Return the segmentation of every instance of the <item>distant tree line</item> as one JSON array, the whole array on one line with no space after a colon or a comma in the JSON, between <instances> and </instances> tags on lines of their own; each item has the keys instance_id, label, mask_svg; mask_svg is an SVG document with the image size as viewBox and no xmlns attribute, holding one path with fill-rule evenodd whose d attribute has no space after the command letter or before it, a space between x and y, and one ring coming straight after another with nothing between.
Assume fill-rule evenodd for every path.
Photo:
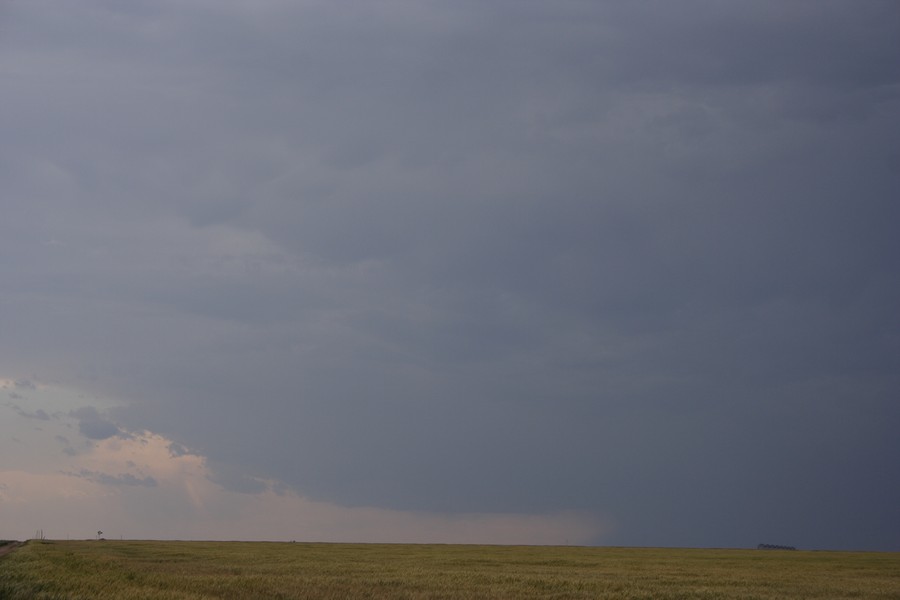
<instances>
[{"instance_id":1,"label":"distant tree line","mask_svg":"<svg viewBox=\"0 0 900 600\"><path fill-rule=\"evenodd\" d=\"M768 544L759 544L756 549L765 550L797 550L797 548L793 546L780 545Z\"/></svg>"}]
</instances>

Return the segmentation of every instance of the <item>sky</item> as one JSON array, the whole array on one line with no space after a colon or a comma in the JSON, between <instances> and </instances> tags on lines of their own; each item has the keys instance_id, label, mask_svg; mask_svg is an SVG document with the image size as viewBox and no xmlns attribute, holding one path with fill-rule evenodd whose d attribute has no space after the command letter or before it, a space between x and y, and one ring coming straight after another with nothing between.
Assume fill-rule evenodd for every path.
<instances>
[{"instance_id":1,"label":"sky","mask_svg":"<svg viewBox=\"0 0 900 600\"><path fill-rule=\"evenodd\" d=\"M900 52L900 4L892 0L621 1L319 0L5 0L0 15L0 537L143 538L753 547L762 542L816 549L900 551Z\"/></svg>"}]
</instances>

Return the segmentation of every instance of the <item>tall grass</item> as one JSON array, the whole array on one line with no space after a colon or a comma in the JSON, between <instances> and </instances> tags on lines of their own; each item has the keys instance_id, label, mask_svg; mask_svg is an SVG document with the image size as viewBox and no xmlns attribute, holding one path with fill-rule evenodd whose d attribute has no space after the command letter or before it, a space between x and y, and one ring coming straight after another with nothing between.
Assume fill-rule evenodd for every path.
<instances>
[{"instance_id":1,"label":"tall grass","mask_svg":"<svg viewBox=\"0 0 900 600\"><path fill-rule=\"evenodd\" d=\"M361 598L380 599L569 598L678 599L695 598L706 599L900 598L900 553L784 552L778 551L433 545L317 544L221 542L97 541L71 542L32 542L0 560L0 600L155 599Z\"/></svg>"}]
</instances>

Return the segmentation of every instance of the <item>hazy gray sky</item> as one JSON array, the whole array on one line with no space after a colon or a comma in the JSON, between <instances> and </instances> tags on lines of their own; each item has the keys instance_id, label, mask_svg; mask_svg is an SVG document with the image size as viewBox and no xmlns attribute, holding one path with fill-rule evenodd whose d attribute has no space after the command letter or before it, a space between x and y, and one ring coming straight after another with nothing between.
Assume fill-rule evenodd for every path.
<instances>
[{"instance_id":1,"label":"hazy gray sky","mask_svg":"<svg viewBox=\"0 0 900 600\"><path fill-rule=\"evenodd\" d=\"M621 1L103 1L12 1L0 3L0 536L47 535L153 537L558 543L746 547L762 542L812 548L900 550L900 234L900 4L893 0Z\"/></svg>"}]
</instances>

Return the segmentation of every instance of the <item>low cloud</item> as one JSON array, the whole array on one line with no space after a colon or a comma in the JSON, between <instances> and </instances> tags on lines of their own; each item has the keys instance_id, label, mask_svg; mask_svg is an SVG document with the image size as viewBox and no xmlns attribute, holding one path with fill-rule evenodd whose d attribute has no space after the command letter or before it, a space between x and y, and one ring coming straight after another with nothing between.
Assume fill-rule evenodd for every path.
<instances>
[{"instance_id":1,"label":"low cloud","mask_svg":"<svg viewBox=\"0 0 900 600\"><path fill-rule=\"evenodd\" d=\"M96 408L89 406L72 411L68 414L78 420L78 425L80 433L87 438L94 440L102 440L116 436L122 433L118 426L100 414Z\"/></svg>"},{"instance_id":2,"label":"low cloud","mask_svg":"<svg viewBox=\"0 0 900 600\"><path fill-rule=\"evenodd\" d=\"M42 409L38 409L33 412L29 412L17 405L9 405L18 415L24 418L46 421L50 420L51 416Z\"/></svg>"},{"instance_id":3,"label":"low cloud","mask_svg":"<svg viewBox=\"0 0 900 600\"><path fill-rule=\"evenodd\" d=\"M249 475L244 471L233 465L217 461L208 465L210 469L209 479L226 490L239 493L256 494L264 492L270 488L269 484L264 480Z\"/></svg>"},{"instance_id":4,"label":"low cloud","mask_svg":"<svg viewBox=\"0 0 900 600\"><path fill-rule=\"evenodd\" d=\"M55 435L54 438L55 440L64 446L62 452L69 456L76 456L77 452L72 446L68 438L62 435Z\"/></svg>"},{"instance_id":5,"label":"low cloud","mask_svg":"<svg viewBox=\"0 0 900 600\"><path fill-rule=\"evenodd\" d=\"M185 447L175 442L173 442L167 446L170 453L174 457L178 457L186 455L190 453Z\"/></svg>"},{"instance_id":6,"label":"low cloud","mask_svg":"<svg viewBox=\"0 0 900 600\"><path fill-rule=\"evenodd\" d=\"M116 475L83 469L77 472L63 472L63 474L85 479L101 485L113 485L155 487L159 484L156 479L150 476L140 477L127 473Z\"/></svg>"}]
</instances>

